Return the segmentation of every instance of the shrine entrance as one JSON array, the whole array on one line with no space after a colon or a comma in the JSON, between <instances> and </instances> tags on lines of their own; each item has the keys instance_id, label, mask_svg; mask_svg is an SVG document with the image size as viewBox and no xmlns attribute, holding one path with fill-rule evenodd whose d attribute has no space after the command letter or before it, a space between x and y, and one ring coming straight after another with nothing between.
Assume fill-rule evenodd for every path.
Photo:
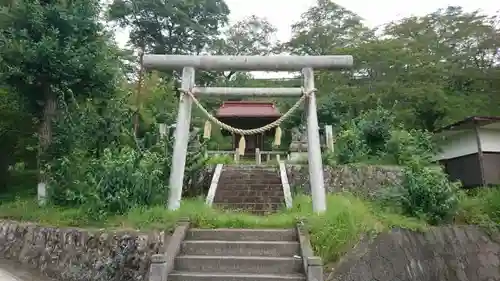
<instances>
[{"instance_id":1,"label":"shrine entrance","mask_svg":"<svg viewBox=\"0 0 500 281\"><path fill-rule=\"evenodd\" d=\"M340 70L352 67L353 63L353 56L208 56L169 55L145 55L143 61L144 67L151 69L164 70L182 69L182 78L181 93L176 127L174 148L169 183L168 209L175 210L180 207L182 192L192 107L193 102L202 111L211 122L232 133L244 136L257 135L278 127L289 116L304 102L307 114L307 133L309 180L311 189L313 208L316 213L324 212L326 208L326 201L316 104L313 69L321 69ZM259 128L247 129L236 128L223 122L208 112L198 100L202 95L243 96L274 96L278 97L293 96L299 97L296 103L284 114L274 121ZM230 88L208 87L204 88L195 86L195 69L206 70L231 71L302 71L303 79L303 87L299 88Z\"/></svg>"}]
</instances>

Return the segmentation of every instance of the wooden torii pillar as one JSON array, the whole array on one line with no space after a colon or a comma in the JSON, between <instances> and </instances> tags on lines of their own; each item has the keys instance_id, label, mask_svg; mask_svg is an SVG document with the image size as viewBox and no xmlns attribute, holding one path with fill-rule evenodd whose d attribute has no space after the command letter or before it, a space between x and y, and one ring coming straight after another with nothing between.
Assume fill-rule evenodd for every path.
<instances>
[{"instance_id":1,"label":"wooden torii pillar","mask_svg":"<svg viewBox=\"0 0 500 281\"><path fill-rule=\"evenodd\" d=\"M202 56L176 55L145 55L143 59L144 67L157 70L167 70L182 69L182 79L181 90L190 91L195 95L217 95L274 96L280 97L289 96L302 96L303 90L311 92L314 88L314 69L342 70L353 66L353 57L348 55L312 56ZM302 71L304 81L303 88L227 88L211 87L205 88L195 87L195 69L203 70L236 71ZM191 117L192 100L189 95L181 94L178 113L172 164L169 181L170 194L168 200L168 209L175 210L179 208L181 199ZM319 213L326 211L326 202L320 142L315 93L311 93L306 101L308 146L309 173L313 207L314 212Z\"/></svg>"}]
</instances>

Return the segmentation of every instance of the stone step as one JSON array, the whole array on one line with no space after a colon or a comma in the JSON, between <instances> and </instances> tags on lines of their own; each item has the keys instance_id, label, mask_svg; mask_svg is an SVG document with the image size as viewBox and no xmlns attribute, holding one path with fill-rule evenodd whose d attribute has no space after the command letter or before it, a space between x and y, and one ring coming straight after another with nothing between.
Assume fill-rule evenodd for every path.
<instances>
[{"instance_id":1,"label":"stone step","mask_svg":"<svg viewBox=\"0 0 500 281\"><path fill-rule=\"evenodd\" d=\"M283 191L281 187L272 189L254 190L242 190L236 189L238 188L233 189L228 186L219 186L216 191L216 195L223 196L231 196L229 197L238 196L262 196L266 197L275 195L276 196L281 196L283 195Z\"/></svg>"},{"instance_id":2,"label":"stone step","mask_svg":"<svg viewBox=\"0 0 500 281\"><path fill-rule=\"evenodd\" d=\"M192 240L194 241L185 240L182 244L182 254L187 255L207 255L242 256L252 256L275 257L289 257L300 256L300 245L298 242L284 241L231 241L209 240Z\"/></svg>"},{"instance_id":3,"label":"stone step","mask_svg":"<svg viewBox=\"0 0 500 281\"><path fill-rule=\"evenodd\" d=\"M213 240L236 241L291 241L295 242L298 241L298 235L296 229L237 229L222 228L216 229L199 229L193 228L188 230L186 237L186 240Z\"/></svg>"},{"instance_id":4,"label":"stone step","mask_svg":"<svg viewBox=\"0 0 500 281\"><path fill-rule=\"evenodd\" d=\"M223 168L222 173L222 175L229 176L243 175L244 176L260 175L271 176L278 176L280 172L276 171L272 171L252 170L224 170Z\"/></svg>"},{"instance_id":5,"label":"stone step","mask_svg":"<svg viewBox=\"0 0 500 281\"><path fill-rule=\"evenodd\" d=\"M264 197L252 196L240 195L230 196L216 195L214 198L214 202L217 203L263 203L261 204L267 203L271 203L279 204L283 202L285 197L281 196L274 196Z\"/></svg>"},{"instance_id":6,"label":"stone step","mask_svg":"<svg viewBox=\"0 0 500 281\"><path fill-rule=\"evenodd\" d=\"M256 176L275 177L279 177L279 173L270 173L254 172L240 171L242 172L234 171L222 171L221 176L221 177L230 178L247 179Z\"/></svg>"},{"instance_id":7,"label":"stone step","mask_svg":"<svg viewBox=\"0 0 500 281\"><path fill-rule=\"evenodd\" d=\"M263 192L268 191L283 190L282 185L281 183L277 184L262 184L258 183L248 184L244 184L233 181L229 182L220 182L218 183L217 190L226 190L246 192Z\"/></svg>"},{"instance_id":8,"label":"stone step","mask_svg":"<svg viewBox=\"0 0 500 281\"><path fill-rule=\"evenodd\" d=\"M185 272L173 271L168 276L168 280L171 281L305 281L306 279L303 274L282 274L278 275L268 274L253 274L231 273L216 273L194 272Z\"/></svg>"},{"instance_id":9,"label":"stone step","mask_svg":"<svg viewBox=\"0 0 500 281\"><path fill-rule=\"evenodd\" d=\"M248 186L268 185L275 186L281 186L282 184L281 179L273 176L274 177L264 177L256 175L251 177L244 179L246 178L236 177L221 177L219 180L219 184L230 184Z\"/></svg>"},{"instance_id":10,"label":"stone step","mask_svg":"<svg viewBox=\"0 0 500 281\"><path fill-rule=\"evenodd\" d=\"M272 213L277 211L284 207L284 203L260 203L262 204L256 203L235 203L237 202L226 203L214 202L213 206L225 210L229 210L247 212L258 214Z\"/></svg>"},{"instance_id":11,"label":"stone step","mask_svg":"<svg viewBox=\"0 0 500 281\"><path fill-rule=\"evenodd\" d=\"M220 181L218 184L217 190L223 189L230 190L253 191L279 190L282 190L282 186L281 182L275 183L259 183L255 180L251 183L241 183L235 180L230 180L232 181Z\"/></svg>"},{"instance_id":12,"label":"stone step","mask_svg":"<svg viewBox=\"0 0 500 281\"><path fill-rule=\"evenodd\" d=\"M278 165L258 165L240 164L242 165L234 164L228 164L230 165L225 165L223 166L223 170L241 170L245 171L252 170L273 171L277 171L278 169Z\"/></svg>"},{"instance_id":13,"label":"stone step","mask_svg":"<svg viewBox=\"0 0 500 281\"><path fill-rule=\"evenodd\" d=\"M200 272L214 272L237 273L273 274L303 273L303 264L301 258L287 257L260 257L238 256L218 256L196 255L182 255L175 258L175 267L177 271Z\"/></svg>"},{"instance_id":14,"label":"stone step","mask_svg":"<svg viewBox=\"0 0 500 281\"><path fill-rule=\"evenodd\" d=\"M279 180L279 174L272 174L252 173L247 173L227 172L222 172L221 177L223 179L235 179L243 181L247 181L252 179L255 176L259 176L259 180L261 180L265 182L269 181L273 181L273 182L278 178Z\"/></svg>"}]
</instances>

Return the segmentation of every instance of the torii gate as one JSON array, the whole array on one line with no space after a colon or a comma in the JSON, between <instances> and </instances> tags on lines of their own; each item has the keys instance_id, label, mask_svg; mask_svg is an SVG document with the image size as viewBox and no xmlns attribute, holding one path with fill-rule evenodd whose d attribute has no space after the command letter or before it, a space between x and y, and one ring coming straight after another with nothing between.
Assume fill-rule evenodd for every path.
<instances>
[{"instance_id":1,"label":"torii gate","mask_svg":"<svg viewBox=\"0 0 500 281\"><path fill-rule=\"evenodd\" d=\"M313 56L201 56L177 55L145 55L143 59L144 67L157 70L167 70L182 69L182 77L181 92L175 136L172 164L169 181L170 192L167 209L174 210L179 209L181 200L190 125L192 105L193 101L199 105L195 97L199 95L232 95L275 96L279 97L290 96L301 96L301 100L305 100L307 115L308 156L310 182L314 212L318 213L326 211L326 201L322 162L314 83L314 74L313 69L320 69L339 70L352 67L354 57L347 55ZM247 88L195 87L195 69L205 70L232 71L302 71L303 79L303 88Z\"/></svg>"}]
</instances>

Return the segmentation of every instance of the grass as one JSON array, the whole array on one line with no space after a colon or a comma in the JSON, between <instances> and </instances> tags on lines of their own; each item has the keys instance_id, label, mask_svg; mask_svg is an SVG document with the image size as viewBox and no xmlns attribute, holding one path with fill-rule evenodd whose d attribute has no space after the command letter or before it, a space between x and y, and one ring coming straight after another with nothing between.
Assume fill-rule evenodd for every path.
<instances>
[{"instance_id":1,"label":"grass","mask_svg":"<svg viewBox=\"0 0 500 281\"><path fill-rule=\"evenodd\" d=\"M403 216L394 211L390 211L382 208L374 202L368 202L347 193L327 195L327 212L319 215L313 213L311 198L307 196L295 196L294 201L294 207L289 210L283 210L277 213L266 216L256 216L244 213L232 212L227 212L207 207L202 199L185 199L178 211L167 211L164 206L156 206L136 208L123 215L108 217L104 220L98 222L91 220L85 210L81 209L62 208L53 206L39 207L34 201L17 199L0 205L0 219L10 219L20 221L27 221L50 226L66 227L120 229L139 229L145 231L157 229L163 229L172 230L180 219L189 218L195 227L206 228L286 228L293 227L297 221L305 221L306 226L309 230L315 253L322 257L327 264L336 261L366 234L374 234L394 228L403 228L415 230L423 230L427 229L427 224L420 220ZM484 226L491 230L500 231L500 188L483 188L464 194L461 198L459 209L455 218L455 224L472 224Z\"/></svg>"},{"instance_id":2,"label":"grass","mask_svg":"<svg viewBox=\"0 0 500 281\"><path fill-rule=\"evenodd\" d=\"M472 190L462 196L458 213L456 217L456 223L465 224L470 224L483 226L491 230L500 231L500 187L487 187L483 188Z\"/></svg>"},{"instance_id":3,"label":"grass","mask_svg":"<svg viewBox=\"0 0 500 281\"><path fill-rule=\"evenodd\" d=\"M225 212L207 207L201 199L184 200L179 211L168 211L162 206L136 208L124 215L110 217L100 222L89 221L84 211L77 209L66 209L50 206L41 208L31 201L19 200L9 203L0 205L0 218L34 222L45 225L78 227L134 229L148 230L155 229L172 229L180 218L189 218L195 227L206 228L284 228L293 227L298 220L305 220L311 236L311 241L316 253L322 257L326 263L335 261L342 255L366 233L376 233L387 230L393 227L399 227L420 230L425 229L426 224L418 220L387 212L377 207L371 203L360 200L349 194L334 194L327 197L328 209L324 214L318 215L312 213L312 203L310 197L304 196L297 196L294 200L294 207L290 210L286 210L266 216L257 216L235 212Z\"/></svg>"}]
</instances>

